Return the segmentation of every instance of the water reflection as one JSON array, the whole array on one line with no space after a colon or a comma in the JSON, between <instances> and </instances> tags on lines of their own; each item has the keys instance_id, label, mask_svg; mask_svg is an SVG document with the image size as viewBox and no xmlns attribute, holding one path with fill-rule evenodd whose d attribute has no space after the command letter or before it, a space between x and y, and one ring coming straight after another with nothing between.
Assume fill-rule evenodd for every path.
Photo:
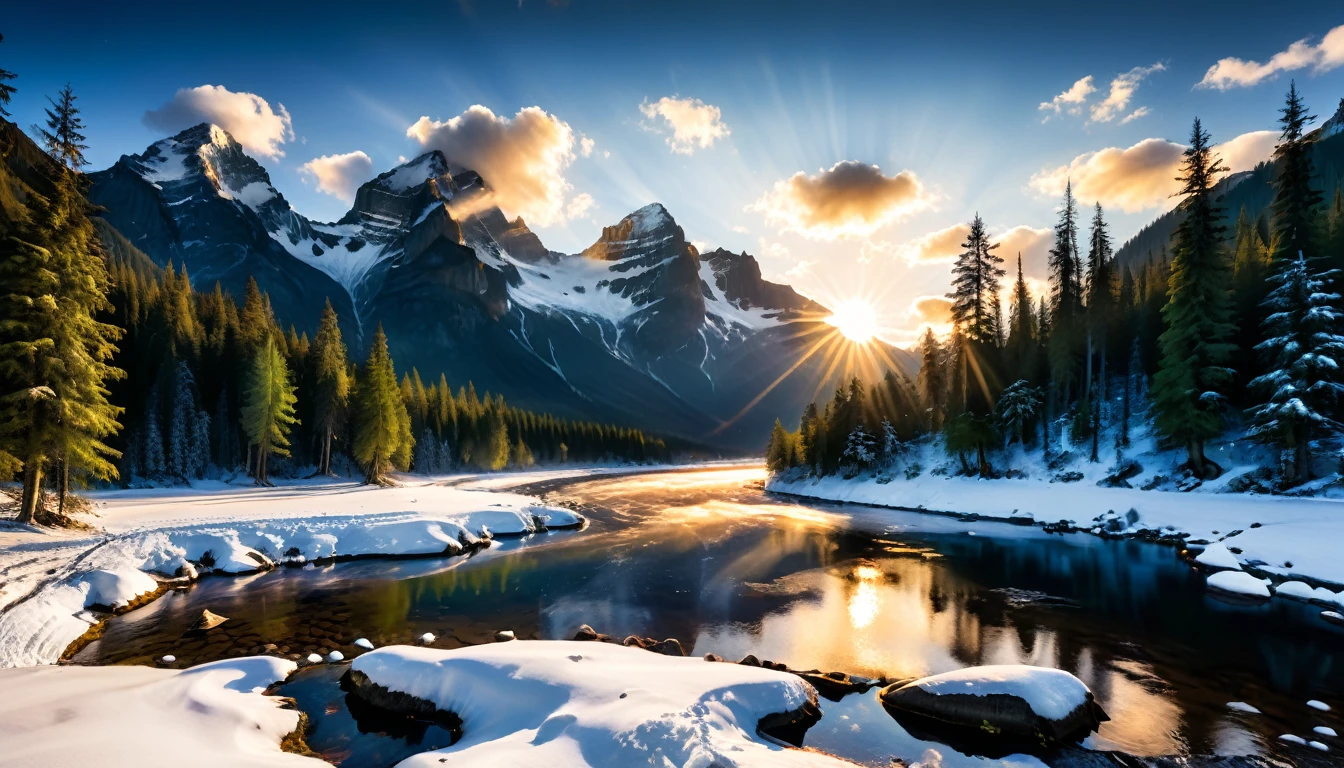
<instances>
[{"instance_id":1,"label":"water reflection","mask_svg":"<svg viewBox=\"0 0 1344 768\"><path fill-rule=\"evenodd\" d=\"M750 653L794 666L904 679L981 663L1024 663L1064 668L1086 681L1112 718L1086 744L1145 755L1277 753L1280 733L1307 733L1312 725L1344 725L1303 705L1308 697L1337 702L1344 680L1337 660L1344 632L1321 622L1311 607L1277 600L1264 606L1232 606L1209 598L1202 580L1162 547L1134 542L1110 542L1083 535L1047 535L1038 529L858 507L796 504L766 497L751 484L761 473L732 470L599 480L557 487L557 494L583 504L593 523L583 532L549 534L501 544L470 559L356 563L309 571L287 570L243 581L214 578L119 619L77 658L83 662L137 662L170 652L189 663L274 645L284 654L342 648L361 635L382 646L434 631L443 647L490 641L496 629L511 628L522 638L568 638L584 622L608 634L680 638L696 652L738 658ZM827 704L807 744L878 766L895 756L911 762L935 748L948 766L978 762L907 734L869 695ZM205 606L232 619L206 640L184 640L181 632ZM1225 709L1230 700L1250 701L1266 714L1242 717ZM845 533L845 524L857 521L888 532L876 538Z\"/></svg>"}]
</instances>

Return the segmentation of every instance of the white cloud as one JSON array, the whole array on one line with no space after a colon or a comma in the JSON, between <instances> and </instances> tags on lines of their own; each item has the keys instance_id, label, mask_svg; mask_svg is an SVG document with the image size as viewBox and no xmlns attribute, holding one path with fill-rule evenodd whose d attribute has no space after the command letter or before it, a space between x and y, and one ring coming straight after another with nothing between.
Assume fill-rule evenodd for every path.
<instances>
[{"instance_id":1,"label":"white cloud","mask_svg":"<svg viewBox=\"0 0 1344 768\"><path fill-rule=\"evenodd\" d=\"M697 252L702 254L709 251L709 245L706 241L700 240L691 240L690 244L695 248Z\"/></svg>"},{"instance_id":2,"label":"white cloud","mask_svg":"<svg viewBox=\"0 0 1344 768\"><path fill-rule=\"evenodd\" d=\"M372 159L361 150L348 153L336 155L325 155L311 160L301 166L300 172L303 176L314 179L318 190L347 202L352 202L359 186L374 177Z\"/></svg>"},{"instance_id":3,"label":"white cloud","mask_svg":"<svg viewBox=\"0 0 1344 768\"><path fill-rule=\"evenodd\" d=\"M1119 208L1128 213L1166 206L1175 202L1172 196L1179 190L1178 176L1185 145L1149 137L1127 148L1110 147L1077 156L1069 164L1039 171L1031 177L1028 186L1037 192L1052 197L1062 196L1067 182L1072 181L1074 194L1080 200L1101 202L1103 206ZM1271 131L1259 131L1238 136L1213 149L1233 173L1250 169L1271 156L1276 136Z\"/></svg>"},{"instance_id":4,"label":"white cloud","mask_svg":"<svg viewBox=\"0 0 1344 768\"><path fill-rule=\"evenodd\" d=\"M251 93L230 91L223 86L203 85L193 88L179 89L164 106L144 113L143 122L150 128L170 133L204 122L215 124L227 131L251 154L273 159L285 156L280 146L294 138L290 115L282 104L277 104L275 109L262 97Z\"/></svg>"},{"instance_id":5,"label":"white cloud","mask_svg":"<svg viewBox=\"0 0 1344 768\"><path fill-rule=\"evenodd\" d=\"M746 227L741 225L734 225L730 228L733 232L741 234L750 234L750 230Z\"/></svg>"},{"instance_id":6,"label":"white cloud","mask_svg":"<svg viewBox=\"0 0 1344 768\"><path fill-rule=\"evenodd\" d=\"M1089 119L1093 122L1108 122L1125 113L1140 83L1148 76L1167 69L1161 62L1145 67L1135 67L1127 72L1118 75L1111 81L1108 95L1105 99L1091 107Z\"/></svg>"},{"instance_id":7,"label":"white cloud","mask_svg":"<svg viewBox=\"0 0 1344 768\"><path fill-rule=\"evenodd\" d=\"M929 207L934 200L913 172L906 170L892 176L885 176L879 167L854 161L843 161L812 176L801 172L775 184L773 188L746 209L758 212L781 230L794 231L808 238L830 240L846 237L865 237L911 213Z\"/></svg>"},{"instance_id":8,"label":"white cloud","mask_svg":"<svg viewBox=\"0 0 1344 768\"><path fill-rule=\"evenodd\" d=\"M811 275L817 262L805 259L799 261L783 273L784 277L790 280L796 280Z\"/></svg>"},{"instance_id":9,"label":"white cloud","mask_svg":"<svg viewBox=\"0 0 1344 768\"><path fill-rule=\"evenodd\" d=\"M1120 122L1121 125L1127 124L1135 120L1150 114L1150 109L1146 106L1141 106L1122 119Z\"/></svg>"},{"instance_id":10,"label":"white cloud","mask_svg":"<svg viewBox=\"0 0 1344 768\"><path fill-rule=\"evenodd\" d=\"M535 106L522 109L512 118L497 115L484 106L474 105L460 115L443 122L422 117L407 129L407 135L427 149L439 149L456 169L468 168L479 172L493 193L495 203L512 214L524 216L529 222L544 227L563 222L568 214L567 200L571 191L565 172L574 159L575 133L567 123Z\"/></svg>"},{"instance_id":11,"label":"white cloud","mask_svg":"<svg viewBox=\"0 0 1344 768\"><path fill-rule=\"evenodd\" d=\"M1042 102L1037 110L1051 112L1042 121L1048 120L1051 116L1066 113L1074 115L1081 114L1082 107L1088 96L1096 91L1093 76L1089 75L1076 81L1071 87L1047 102Z\"/></svg>"},{"instance_id":12,"label":"white cloud","mask_svg":"<svg viewBox=\"0 0 1344 768\"><path fill-rule=\"evenodd\" d=\"M661 119L673 133L665 139L674 153L691 155L696 149L709 148L717 140L729 135L731 130L722 122L719 108L695 98L664 97L655 102L645 102L640 105L640 111L650 120ZM656 132L663 132L658 126L645 126Z\"/></svg>"},{"instance_id":13,"label":"white cloud","mask_svg":"<svg viewBox=\"0 0 1344 768\"><path fill-rule=\"evenodd\" d=\"M580 154L584 157L589 157L591 156L595 146L595 141L587 136L583 136L580 140Z\"/></svg>"},{"instance_id":14,"label":"white cloud","mask_svg":"<svg viewBox=\"0 0 1344 768\"><path fill-rule=\"evenodd\" d=\"M765 238L758 238L759 255L766 258L779 259L791 259L791 252L789 248L780 243L767 241Z\"/></svg>"},{"instance_id":15,"label":"white cloud","mask_svg":"<svg viewBox=\"0 0 1344 768\"><path fill-rule=\"evenodd\" d=\"M1275 54L1265 63L1233 57L1223 58L1210 67L1196 87L1226 90L1233 88L1254 86L1283 72L1295 71L1310 67L1316 75L1344 65L1344 25L1339 25L1327 32L1318 44L1312 45L1306 38L1296 41L1283 50Z\"/></svg>"},{"instance_id":16,"label":"white cloud","mask_svg":"<svg viewBox=\"0 0 1344 768\"><path fill-rule=\"evenodd\" d=\"M593 197L588 193L581 193L572 197L568 202L566 206L566 217L569 219L577 219L583 217L595 209L596 207Z\"/></svg>"}]
</instances>

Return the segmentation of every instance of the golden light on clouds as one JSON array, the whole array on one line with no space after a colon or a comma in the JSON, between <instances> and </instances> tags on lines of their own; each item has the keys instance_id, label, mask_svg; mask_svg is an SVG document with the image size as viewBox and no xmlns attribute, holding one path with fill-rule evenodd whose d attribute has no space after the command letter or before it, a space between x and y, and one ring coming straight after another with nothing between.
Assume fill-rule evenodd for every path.
<instances>
[{"instance_id":1,"label":"golden light on clouds","mask_svg":"<svg viewBox=\"0 0 1344 768\"><path fill-rule=\"evenodd\" d=\"M851 237L867 237L884 227L931 205L934 198L913 172L906 170L891 176L884 175L879 167L854 161L843 161L811 175L800 172L780 182L746 209L762 214L768 222L783 231L794 232L810 239L829 240Z\"/></svg>"},{"instance_id":2,"label":"golden light on clouds","mask_svg":"<svg viewBox=\"0 0 1344 768\"><path fill-rule=\"evenodd\" d=\"M1041 170L1031 177L1028 186L1044 196L1061 197L1067 183L1072 182L1075 198L1088 203L1098 201L1105 207L1113 207L1133 214L1145 209L1172 207L1177 202L1173 196L1179 191L1178 175L1185 145L1163 139L1147 138L1127 148L1109 147L1080 155L1065 165ZM1277 135L1271 131L1257 131L1240 135L1213 148L1232 173L1248 170L1271 157Z\"/></svg>"}]
</instances>

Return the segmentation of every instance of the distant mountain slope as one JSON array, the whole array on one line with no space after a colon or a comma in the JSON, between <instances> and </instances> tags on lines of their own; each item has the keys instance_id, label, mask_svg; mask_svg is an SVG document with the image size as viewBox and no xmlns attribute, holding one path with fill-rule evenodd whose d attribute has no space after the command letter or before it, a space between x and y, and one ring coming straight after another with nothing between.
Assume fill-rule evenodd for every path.
<instances>
[{"instance_id":1,"label":"distant mountain slope","mask_svg":"<svg viewBox=\"0 0 1344 768\"><path fill-rule=\"evenodd\" d=\"M823 322L829 311L790 288L763 280L754 257L720 250L701 255L663 205L651 204L604 228L596 241L579 255L550 252L520 217L511 220L490 203L488 180L432 150L362 184L348 213L332 224L312 221L295 212L271 184L265 170L219 127L200 124L91 176L91 198L107 209L107 220L160 267L170 260L185 266L198 286L217 280L238 296L249 276L255 276L283 323L311 329L328 297L342 317L356 357L378 323L385 328L397 365L432 377L444 371L456 385L469 380L524 407L638 426L725 448L759 451L775 417L795 416L812 396L827 393L856 370L840 356L817 351L816 339L835 332ZM915 359L902 350L887 348L876 357L912 373ZM880 376L887 362L864 372Z\"/></svg>"},{"instance_id":2,"label":"distant mountain slope","mask_svg":"<svg viewBox=\"0 0 1344 768\"><path fill-rule=\"evenodd\" d=\"M1217 186L1228 220L1234 221L1243 207L1253 219L1263 214L1273 200L1272 183L1277 166L1271 162L1261 164L1252 170L1230 175ZM1344 99L1332 117L1307 137L1313 141L1312 158L1317 175L1316 186L1325 191L1328 200L1344 180ZM1174 210L1160 216L1141 230L1116 251L1116 261L1122 265L1137 265L1159 256L1164 245L1170 248L1170 239L1180 222L1179 211Z\"/></svg>"}]
</instances>

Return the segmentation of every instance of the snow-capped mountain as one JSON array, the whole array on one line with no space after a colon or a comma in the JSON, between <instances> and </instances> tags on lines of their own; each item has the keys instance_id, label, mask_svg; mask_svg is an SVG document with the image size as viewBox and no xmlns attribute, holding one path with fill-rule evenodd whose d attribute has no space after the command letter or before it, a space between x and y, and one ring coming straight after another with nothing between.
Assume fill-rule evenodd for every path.
<instances>
[{"instance_id":1,"label":"snow-capped mountain","mask_svg":"<svg viewBox=\"0 0 1344 768\"><path fill-rule=\"evenodd\" d=\"M237 295L254 274L284 323L312 329L324 299L333 300L357 355L375 323L385 327L398 366L433 377L443 370L455 384L467 381L532 408L630 423L726 447L756 449L776 415L796 414L808 400L848 372L822 369L821 356L808 361L802 337L829 313L789 287L764 281L753 256L718 250L701 256L663 205L649 204L605 229L594 243L578 255L550 252L520 218L510 220L491 202L489 182L434 150L392 169L359 187L351 210L336 223L314 222L295 212L271 184L265 170L220 128L201 124L91 175L93 201L108 209L107 219L156 262L185 264L198 287L217 280ZM896 357L914 366L905 352L891 350Z\"/></svg>"}]
</instances>

